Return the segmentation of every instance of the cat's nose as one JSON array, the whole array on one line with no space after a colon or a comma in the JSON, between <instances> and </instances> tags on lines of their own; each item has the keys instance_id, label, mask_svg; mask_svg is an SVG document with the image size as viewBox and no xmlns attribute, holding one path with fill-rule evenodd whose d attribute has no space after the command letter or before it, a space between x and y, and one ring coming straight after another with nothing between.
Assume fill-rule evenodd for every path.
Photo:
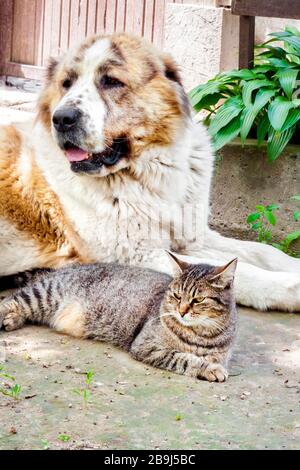
<instances>
[{"instance_id":1,"label":"cat's nose","mask_svg":"<svg viewBox=\"0 0 300 470\"><path fill-rule=\"evenodd\" d=\"M183 304L180 304L179 308L179 312L182 317L186 314L189 310L190 305L186 303L181 303Z\"/></svg>"}]
</instances>

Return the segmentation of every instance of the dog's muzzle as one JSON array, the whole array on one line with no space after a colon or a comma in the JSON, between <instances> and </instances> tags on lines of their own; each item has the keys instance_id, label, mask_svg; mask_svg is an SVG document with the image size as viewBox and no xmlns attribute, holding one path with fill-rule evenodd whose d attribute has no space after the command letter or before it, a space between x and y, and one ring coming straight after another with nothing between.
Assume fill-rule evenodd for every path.
<instances>
[{"instance_id":1,"label":"dog's muzzle","mask_svg":"<svg viewBox=\"0 0 300 470\"><path fill-rule=\"evenodd\" d=\"M112 167L117 164L121 159L130 157L130 147L129 140L124 136L113 139L111 145L106 147L103 152L97 153L89 152L88 146L83 143L88 140L88 136L84 128L84 116L78 108L69 106L65 106L55 111L52 120L59 146L64 150L66 156L70 163L72 171L76 173L100 174L103 167ZM113 167L110 171L114 172Z\"/></svg>"},{"instance_id":2,"label":"dog's muzzle","mask_svg":"<svg viewBox=\"0 0 300 470\"><path fill-rule=\"evenodd\" d=\"M128 158L130 153L130 145L128 139L124 138L117 138L119 139L114 139L112 145L102 152L100 153L95 153L87 154L88 158L78 161L71 161L71 169L76 173L87 173L91 174L100 173L103 166L108 167L112 167L117 164L120 160L124 158ZM71 144L66 144L65 148L67 153L68 151L66 148Z\"/></svg>"}]
</instances>

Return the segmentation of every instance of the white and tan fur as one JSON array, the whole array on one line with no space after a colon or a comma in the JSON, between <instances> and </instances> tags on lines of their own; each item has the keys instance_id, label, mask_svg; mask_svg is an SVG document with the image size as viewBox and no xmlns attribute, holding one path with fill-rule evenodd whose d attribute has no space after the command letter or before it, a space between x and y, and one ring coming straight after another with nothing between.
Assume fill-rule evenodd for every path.
<instances>
[{"instance_id":1,"label":"white and tan fur","mask_svg":"<svg viewBox=\"0 0 300 470\"><path fill-rule=\"evenodd\" d=\"M3 128L0 136L5 145L0 147L0 238L1 254L0 275L4 276L26 269L44 266L56 267L71 262L117 261L169 272L170 268L163 253L165 248L190 256L190 260L220 264L238 256L239 263L235 284L238 303L262 309L300 310L300 261L292 258L269 246L226 238L208 228L208 214L210 186L213 171L213 156L207 132L201 124L195 124L187 111L186 99L174 64L171 59L140 40L123 35L95 38L76 51L70 53L57 64L52 64L47 85L41 97L37 119L28 126ZM118 135L129 135L132 150L129 158L122 158L113 166L103 166L92 174L77 173L72 171L51 120L55 112L67 105L78 106L84 115L84 137L80 136L80 148L92 153L103 152ZM115 62L112 68L114 75L124 82L130 96L122 100L119 90L99 90L95 77L108 59ZM173 230L169 230L169 222L182 229L182 210L187 205L197 205L198 227L197 234L188 230L176 238ZM79 73L69 90L62 90L61 83L70 67L75 65ZM26 212L30 204L36 209L38 200L39 218L31 225L32 212ZM163 222L153 223L159 212L163 213ZM10 210L7 209L7 195L11 190ZM6 178L8 173L16 176L16 182ZM152 231L151 241L146 228L150 223ZM21 201L22 211L13 211ZM39 222L39 230L34 229Z\"/></svg>"}]
</instances>

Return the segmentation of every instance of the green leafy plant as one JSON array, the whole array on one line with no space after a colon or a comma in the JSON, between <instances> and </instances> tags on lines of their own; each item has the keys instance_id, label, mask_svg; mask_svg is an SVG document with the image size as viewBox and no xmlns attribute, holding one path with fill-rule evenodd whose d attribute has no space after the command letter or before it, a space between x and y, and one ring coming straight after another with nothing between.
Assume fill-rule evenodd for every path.
<instances>
[{"instance_id":1,"label":"green leafy plant","mask_svg":"<svg viewBox=\"0 0 300 470\"><path fill-rule=\"evenodd\" d=\"M7 385L6 387L0 386L0 393L5 396L7 396L16 400L20 398L19 397L21 392L21 387L19 384L15 383L11 385ZM4 372L5 368L2 364L0 367L0 378L8 379L9 381L14 382L15 382L15 377L12 376Z\"/></svg>"},{"instance_id":2,"label":"green leafy plant","mask_svg":"<svg viewBox=\"0 0 300 470\"><path fill-rule=\"evenodd\" d=\"M300 210L298 209L299 210L295 210L293 214L293 217L295 221L299 221L300 219ZM292 200L299 201L300 203L300 195L296 195L291 198Z\"/></svg>"},{"instance_id":3,"label":"green leafy plant","mask_svg":"<svg viewBox=\"0 0 300 470\"><path fill-rule=\"evenodd\" d=\"M289 233L281 240L277 243L273 241L272 227L277 226L277 218L273 212L281 208L275 204L271 204L266 206L261 205L257 205L254 212L248 215L247 219L247 223L249 223L251 229L257 233L257 237L259 242L270 244L287 254L296 257L300 257L300 252L293 250L293 243L300 239L300 230L293 231ZM296 210L293 214L294 222L299 220L300 211ZM297 201L300 201L300 196L294 196L290 199Z\"/></svg>"},{"instance_id":4,"label":"green leafy plant","mask_svg":"<svg viewBox=\"0 0 300 470\"><path fill-rule=\"evenodd\" d=\"M85 406L87 406L89 398L91 393L90 390L90 386L93 380L94 376L94 372L93 370L89 370L85 375L86 375L84 384L83 388L79 389L75 389L74 392L75 393L78 395L82 396Z\"/></svg>"},{"instance_id":5,"label":"green leafy plant","mask_svg":"<svg viewBox=\"0 0 300 470\"><path fill-rule=\"evenodd\" d=\"M69 442L69 441L71 438L71 436L64 434L59 434L58 437L59 440L63 442Z\"/></svg>"},{"instance_id":6,"label":"green leafy plant","mask_svg":"<svg viewBox=\"0 0 300 470\"><path fill-rule=\"evenodd\" d=\"M46 439L42 439L41 442L43 450L49 450L50 446L49 441Z\"/></svg>"},{"instance_id":7,"label":"green leafy plant","mask_svg":"<svg viewBox=\"0 0 300 470\"><path fill-rule=\"evenodd\" d=\"M279 205L271 204L266 206L260 205L255 205L256 212L252 213L247 217L247 221L250 225L251 229L257 232L258 236L258 241L264 243L269 243L272 237L271 233L270 226L276 226L277 220L274 214L275 210L279 209Z\"/></svg>"},{"instance_id":8,"label":"green leafy plant","mask_svg":"<svg viewBox=\"0 0 300 470\"><path fill-rule=\"evenodd\" d=\"M286 27L285 31L270 34L271 39L257 47L254 67L250 69L235 70L219 74L214 78L206 83L196 87L190 93L190 98L192 105L197 112L204 110L208 113L204 122L208 127L216 151L239 136L243 145L250 134L256 138L259 146L267 140L267 152L269 161L276 160L290 141L294 138L300 121L300 101L298 97L300 90L300 31L292 27ZM278 40L282 46L278 45Z\"/></svg>"}]
</instances>

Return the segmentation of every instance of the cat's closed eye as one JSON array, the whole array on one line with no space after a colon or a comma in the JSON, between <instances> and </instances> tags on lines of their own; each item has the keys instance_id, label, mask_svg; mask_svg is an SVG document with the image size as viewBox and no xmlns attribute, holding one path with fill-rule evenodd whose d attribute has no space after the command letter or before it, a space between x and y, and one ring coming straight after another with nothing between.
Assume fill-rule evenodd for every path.
<instances>
[{"instance_id":1,"label":"cat's closed eye","mask_svg":"<svg viewBox=\"0 0 300 470\"><path fill-rule=\"evenodd\" d=\"M196 297L198 298L194 298L191 303L193 304L191 305L197 305L203 302L205 299L204 297Z\"/></svg>"},{"instance_id":2,"label":"cat's closed eye","mask_svg":"<svg viewBox=\"0 0 300 470\"><path fill-rule=\"evenodd\" d=\"M178 294L174 292L173 295L174 298L178 301L180 301L181 300L181 296Z\"/></svg>"}]
</instances>

